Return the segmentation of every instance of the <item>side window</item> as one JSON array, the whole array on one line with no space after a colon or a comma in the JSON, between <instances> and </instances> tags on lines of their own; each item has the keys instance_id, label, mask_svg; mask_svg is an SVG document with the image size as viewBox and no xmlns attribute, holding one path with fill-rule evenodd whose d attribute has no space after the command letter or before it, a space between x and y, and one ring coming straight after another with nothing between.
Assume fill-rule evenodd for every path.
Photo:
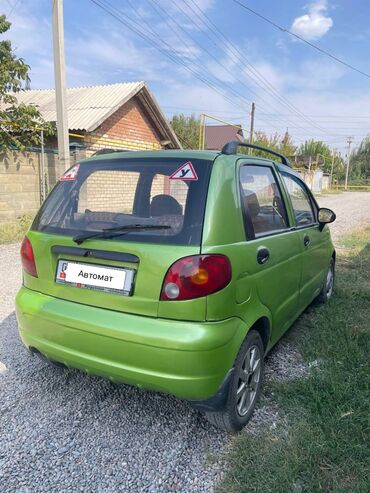
<instances>
[{"instance_id":1,"label":"side window","mask_svg":"<svg viewBox=\"0 0 370 493\"><path fill-rule=\"evenodd\" d=\"M250 219L255 236L260 236L286 229L288 224L284 203L274 176L270 168L263 166L244 165L240 170L240 179L242 202L247 218Z\"/></svg>"},{"instance_id":2,"label":"side window","mask_svg":"<svg viewBox=\"0 0 370 493\"><path fill-rule=\"evenodd\" d=\"M315 216L311 201L303 183L299 179L292 176L284 173L282 175L291 200L296 221L297 226L304 226L309 225L315 223Z\"/></svg>"}]
</instances>

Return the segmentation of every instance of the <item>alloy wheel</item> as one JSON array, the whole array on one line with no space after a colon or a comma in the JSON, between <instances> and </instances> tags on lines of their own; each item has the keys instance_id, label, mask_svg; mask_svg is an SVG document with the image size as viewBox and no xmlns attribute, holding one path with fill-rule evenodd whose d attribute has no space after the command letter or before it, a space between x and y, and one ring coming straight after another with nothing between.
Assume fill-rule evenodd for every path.
<instances>
[{"instance_id":1,"label":"alloy wheel","mask_svg":"<svg viewBox=\"0 0 370 493\"><path fill-rule=\"evenodd\" d=\"M251 407L256 397L261 375L261 364L262 356L258 345L254 345L249 347L240 370L237 389L236 402L237 413L242 417L246 415Z\"/></svg>"},{"instance_id":2,"label":"alloy wheel","mask_svg":"<svg viewBox=\"0 0 370 493\"><path fill-rule=\"evenodd\" d=\"M328 300L331 296L333 291L334 283L334 269L333 265L331 265L328 271L326 281L326 293Z\"/></svg>"}]
</instances>

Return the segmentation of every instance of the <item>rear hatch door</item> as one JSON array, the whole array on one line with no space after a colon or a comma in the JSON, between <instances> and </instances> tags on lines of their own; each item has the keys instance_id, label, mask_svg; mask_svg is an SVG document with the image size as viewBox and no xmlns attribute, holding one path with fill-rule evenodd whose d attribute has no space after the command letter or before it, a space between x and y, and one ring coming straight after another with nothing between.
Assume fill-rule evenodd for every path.
<instances>
[{"instance_id":1,"label":"rear hatch door","mask_svg":"<svg viewBox=\"0 0 370 493\"><path fill-rule=\"evenodd\" d=\"M159 301L163 280L169 267L181 257L199 254L206 198L211 165L211 161L194 159L190 163L184 158L116 159L87 160L66 174L53 190L38 214L28 235L34 250L38 279L25 274L25 284L30 288L58 298L112 310L149 316L158 316ZM189 318L200 319L205 317L205 300L193 300L194 308L202 310Z\"/></svg>"}]
</instances>

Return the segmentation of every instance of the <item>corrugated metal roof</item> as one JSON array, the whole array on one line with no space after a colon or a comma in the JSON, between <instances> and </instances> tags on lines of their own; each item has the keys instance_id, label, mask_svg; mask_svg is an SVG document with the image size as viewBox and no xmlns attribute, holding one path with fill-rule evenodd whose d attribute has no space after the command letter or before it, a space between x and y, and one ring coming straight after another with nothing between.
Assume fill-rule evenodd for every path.
<instances>
[{"instance_id":1,"label":"corrugated metal roof","mask_svg":"<svg viewBox=\"0 0 370 493\"><path fill-rule=\"evenodd\" d=\"M88 132L95 130L98 126L124 103L135 95L145 86L145 82L131 82L106 85L70 88L67 89L68 128L72 130L84 130ZM17 100L26 104L35 104L39 109L45 120L50 121L56 121L55 92L52 88L45 90L32 90L22 91L16 94Z\"/></svg>"},{"instance_id":2,"label":"corrugated metal roof","mask_svg":"<svg viewBox=\"0 0 370 493\"><path fill-rule=\"evenodd\" d=\"M231 141L238 140L243 141L243 132L242 128L236 128L235 126L227 125L206 125L205 130L205 149L210 150L220 150L226 143Z\"/></svg>"}]
</instances>

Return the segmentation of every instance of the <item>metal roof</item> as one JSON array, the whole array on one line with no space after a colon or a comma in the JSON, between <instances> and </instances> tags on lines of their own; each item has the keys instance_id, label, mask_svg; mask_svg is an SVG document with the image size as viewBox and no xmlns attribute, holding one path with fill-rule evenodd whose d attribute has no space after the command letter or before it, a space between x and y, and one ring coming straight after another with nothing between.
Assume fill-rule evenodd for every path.
<instances>
[{"instance_id":1,"label":"metal roof","mask_svg":"<svg viewBox=\"0 0 370 493\"><path fill-rule=\"evenodd\" d=\"M137 95L153 119L162 138L170 139L175 147L181 147L176 136L144 81L121 83L107 85L67 88L67 97L68 126L70 130L92 132L113 113L130 99ZM19 103L32 104L36 105L46 121L56 121L55 91L51 89L41 90L29 90L17 92L15 95Z\"/></svg>"},{"instance_id":2,"label":"metal roof","mask_svg":"<svg viewBox=\"0 0 370 493\"><path fill-rule=\"evenodd\" d=\"M240 125L235 126L227 125L205 125L205 148L211 150L220 150L227 143L231 141L238 140L243 141L243 131Z\"/></svg>"}]
</instances>

